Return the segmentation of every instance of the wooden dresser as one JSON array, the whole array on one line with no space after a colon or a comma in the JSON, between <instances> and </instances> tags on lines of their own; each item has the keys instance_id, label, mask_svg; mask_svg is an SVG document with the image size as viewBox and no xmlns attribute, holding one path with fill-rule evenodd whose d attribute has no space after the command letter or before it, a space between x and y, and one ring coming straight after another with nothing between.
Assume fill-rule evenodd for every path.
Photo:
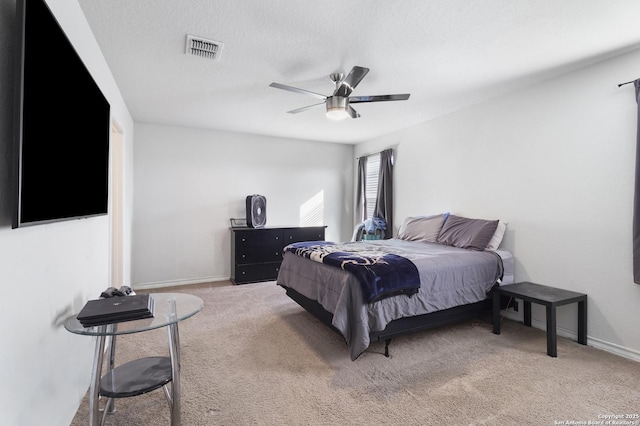
<instances>
[{"instance_id":1,"label":"wooden dresser","mask_svg":"<svg viewBox=\"0 0 640 426\"><path fill-rule=\"evenodd\" d=\"M275 280L283 257L283 248L290 243L305 241L320 241L325 239L325 226L308 227L257 228L237 227L231 228L231 281L236 284Z\"/></svg>"}]
</instances>

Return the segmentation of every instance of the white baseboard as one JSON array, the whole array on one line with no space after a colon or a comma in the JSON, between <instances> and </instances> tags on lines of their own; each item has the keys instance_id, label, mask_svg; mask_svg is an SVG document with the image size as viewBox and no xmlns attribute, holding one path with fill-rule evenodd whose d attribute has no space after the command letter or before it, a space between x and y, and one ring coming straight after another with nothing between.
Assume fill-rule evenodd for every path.
<instances>
[{"instance_id":1,"label":"white baseboard","mask_svg":"<svg viewBox=\"0 0 640 426\"><path fill-rule=\"evenodd\" d=\"M229 276L213 276L211 277L202 277L191 279L174 280L140 283L132 285L133 290L150 289L155 289L168 287L188 285L223 281L231 279Z\"/></svg>"},{"instance_id":2,"label":"white baseboard","mask_svg":"<svg viewBox=\"0 0 640 426\"><path fill-rule=\"evenodd\" d=\"M609 342L587 335L587 345L597 348L634 361L640 362L640 352L626 347ZM557 327L557 335L568 338L573 340L577 340L577 331L571 330L561 327ZM509 309L509 310L502 310L503 316L514 321L523 322L523 316ZM546 322L538 320L532 318L532 326L539 329L546 331Z\"/></svg>"}]
</instances>

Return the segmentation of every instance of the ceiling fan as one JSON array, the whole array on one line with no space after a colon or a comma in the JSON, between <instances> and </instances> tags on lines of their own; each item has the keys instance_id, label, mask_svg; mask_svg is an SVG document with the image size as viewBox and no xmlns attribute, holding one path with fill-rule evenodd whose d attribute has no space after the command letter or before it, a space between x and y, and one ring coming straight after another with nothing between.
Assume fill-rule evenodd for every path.
<instances>
[{"instance_id":1,"label":"ceiling fan","mask_svg":"<svg viewBox=\"0 0 640 426\"><path fill-rule=\"evenodd\" d=\"M349 96L366 75L370 69L358 66L354 66L346 77L341 73L332 73L329 77L336 87L332 95L327 96L306 90L278 83L271 83L270 87L277 88L311 96L323 100L323 102L292 110L287 112L293 114L305 111L313 107L324 104L326 105L327 117L334 119L355 118L360 117L360 114L350 105L356 103L407 100L411 94L375 95L377 96Z\"/></svg>"}]
</instances>

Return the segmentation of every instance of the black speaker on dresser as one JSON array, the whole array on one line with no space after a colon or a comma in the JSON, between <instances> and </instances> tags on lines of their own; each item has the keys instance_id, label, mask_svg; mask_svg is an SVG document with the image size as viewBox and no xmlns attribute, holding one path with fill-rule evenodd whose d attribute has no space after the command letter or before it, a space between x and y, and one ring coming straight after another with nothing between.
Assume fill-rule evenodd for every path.
<instances>
[{"instance_id":1,"label":"black speaker on dresser","mask_svg":"<svg viewBox=\"0 0 640 426\"><path fill-rule=\"evenodd\" d=\"M262 195L257 194L253 194L246 197L246 218L247 226L254 228L263 228L266 224L266 197Z\"/></svg>"}]
</instances>

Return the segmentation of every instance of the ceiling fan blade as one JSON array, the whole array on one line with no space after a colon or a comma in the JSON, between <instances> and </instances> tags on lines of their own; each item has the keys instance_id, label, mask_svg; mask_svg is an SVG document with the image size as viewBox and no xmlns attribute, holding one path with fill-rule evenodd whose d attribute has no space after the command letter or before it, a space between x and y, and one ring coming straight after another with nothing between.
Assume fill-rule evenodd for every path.
<instances>
[{"instance_id":1,"label":"ceiling fan blade","mask_svg":"<svg viewBox=\"0 0 640 426\"><path fill-rule=\"evenodd\" d=\"M312 96L316 98L326 100L327 96L323 95L317 93L302 89L274 82L270 84L270 86L271 87L277 88L293 92L301 94L304 94Z\"/></svg>"},{"instance_id":2,"label":"ceiling fan blade","mask_svg":"<svg viewBox=\"0 0 640 426\"><path fill-rule=\"evenodd\" d=\"M358 66L354 66L350 72L339 87L335 91L333 95L346 97L350 95L351 93L365 76L369 72L368 68Z\"/></svg>"},{"instance_id":3,"label":"ceiling fan blade","mask_svg":"<svg viewBox=\"0 0 640 426\"><path fill-rule=\"evenodd\" d=\"M348 104L346 111L347 109L347 111L351 117L352 118L359 118L360 116L360 115L354 108L349 105Z\"/></svg>"},{"instance_id":4,"label":"ceiling fan blade","mask_svg":"<svg viewBox=\"0 0 640 426\"><path fill-rule=\"evenodd\" d=\"M365 96L361 96L349 97L349 103L377 102L382 101L397 101L406 100L410 98L410 94L395 94L391 95L387 95Z\"/></svg>"},{"instance_id":5,"label":"ceiling fan blade","mask_svg":"<svg viewBox=\"0 0 640 426\"><path fill-rule=\"evenodd\" d=\"M315 104L303 107L289 111L287 111L287 113L294 114L302 112L317 106L321 105L325 105L325 101L321 103Z\"/></svg>"}]
</instances>

